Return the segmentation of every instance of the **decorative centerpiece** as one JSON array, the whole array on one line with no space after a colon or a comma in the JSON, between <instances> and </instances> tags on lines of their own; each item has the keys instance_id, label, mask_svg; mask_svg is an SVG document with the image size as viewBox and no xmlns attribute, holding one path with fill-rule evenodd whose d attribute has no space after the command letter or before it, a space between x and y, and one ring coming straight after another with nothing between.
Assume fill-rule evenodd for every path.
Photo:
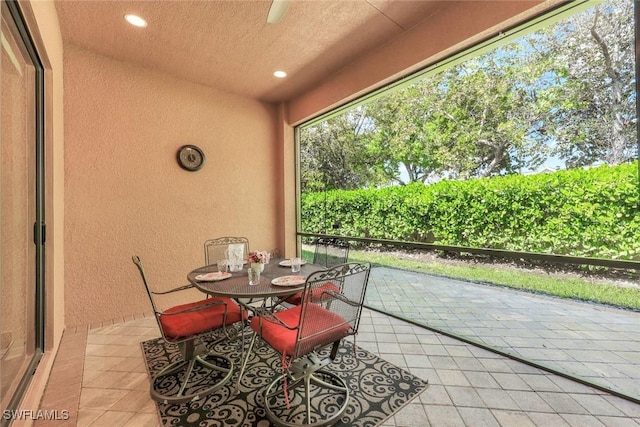
<instances>
[{"instance_id":1,"label":"decorative centerpiece","mask_svg":"<svg viewBox=\"0 0 640 427\"><path fill-rule=\"evenodd\" d=\"M269 263L270 258L270 254L265 251L255 251L249 253L248 260L250 264L252 269L259 269L262 273L265 264Z\"/></svg>"}]
</instances>

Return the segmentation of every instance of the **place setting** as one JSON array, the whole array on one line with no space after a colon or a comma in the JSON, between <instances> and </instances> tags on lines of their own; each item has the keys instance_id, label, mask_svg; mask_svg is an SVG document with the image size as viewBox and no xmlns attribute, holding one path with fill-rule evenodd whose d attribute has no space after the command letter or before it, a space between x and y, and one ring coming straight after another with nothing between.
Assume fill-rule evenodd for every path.
<instances>
[{"instance_id":1,"label":"place setting","mask_svg":"<svg viewBox=\"0 0 640 427\"><path fill-rule=\"evenodd\" d=\"M296 264L296 259L287 259L280 261L278 264L283 267L290 267L295 264ZM298 258L297 259L297 264L302 265L306 264L307 263L304 259Z\"/></svg>"},{"instance_id":2,"label":"place setting","mask_svg":"<svg viewBox=\"0 0 640 427\"><path fill-rule=\"evenodd\" d=\"M296 275L288 275L286 276L282 276L275 278L271 280L271 284L275 286L296 286L304 284L306 280L306 276Z\"/></svg>"},{"instance_id":3,"label":"place setting","mask_svg":"<svg viewBox=\"0 0 640 427\"><path fill-rule=\"evenodd\" d=\"M211 282L224 280L229 278L233 275L231 273L224 271L215 271L217 272L212 272L198 275L194 276L197 281L206 282Z\"/></svg>"}]
</instances>

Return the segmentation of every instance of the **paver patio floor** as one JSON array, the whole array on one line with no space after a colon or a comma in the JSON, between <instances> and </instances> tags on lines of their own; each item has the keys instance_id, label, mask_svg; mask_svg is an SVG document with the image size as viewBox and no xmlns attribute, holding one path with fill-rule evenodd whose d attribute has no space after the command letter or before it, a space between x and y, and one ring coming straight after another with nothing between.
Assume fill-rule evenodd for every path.
<instances>
[{"instance_id":1,"label":"paver patio floor","mask_svg":"<svg viewBox=\"0 0 640 427\"><path fill-rule=\"evenodd\" d=\"M612 390L640 399L640 313L596 304L562 299L495 286L473 283L420 273L384 267L372 268L365 305L417 323L449 332L498 349L509 354L561 372L565 372Z\"/></svg>"}]
</instances>

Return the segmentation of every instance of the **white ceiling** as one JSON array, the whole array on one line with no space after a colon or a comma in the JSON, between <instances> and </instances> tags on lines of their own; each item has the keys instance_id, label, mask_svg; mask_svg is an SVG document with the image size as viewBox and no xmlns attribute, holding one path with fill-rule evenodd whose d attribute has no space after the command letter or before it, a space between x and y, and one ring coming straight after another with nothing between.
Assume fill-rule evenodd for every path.
<instances>
[{"instance_id":1,"label":"white ceiling","mask_svg":"<svg viewBox=\"0 0 640 427\"><path fill-rule=\"evenodd\" d=\"M167 72L184 79L268 102L284 101L304 93L356 59L397 37L421 21L431 18L450 2L425 0L294 0L278 25L265 23L271 0L210 0L206 1L176 0L117 1L111 0L56 0L64 41L112 58ZM143 29L130 26L122 17L127 13L136 13L148 21L148 27ZM283 70L290 74L286 79L277 79L271 74L276 70Z\"/></svg>"}]
</instances>

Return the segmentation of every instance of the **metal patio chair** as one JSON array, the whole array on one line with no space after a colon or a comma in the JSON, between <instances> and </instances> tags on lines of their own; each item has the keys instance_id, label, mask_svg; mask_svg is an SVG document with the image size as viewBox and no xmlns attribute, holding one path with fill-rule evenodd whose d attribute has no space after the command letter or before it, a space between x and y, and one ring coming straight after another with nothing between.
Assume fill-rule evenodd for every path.
<instances>
[{"instance_id":1,"label":"metal patio chair","mask_svg":"<svg viewBox=\"0 0 640 427\"><path fill-rule=\"evenodd\" d=\"M329 267L341 264L347 263L350 245L347 240L336 238L318 238L315 242L315 247L313 263ZM310 296L315 299L322 294L322 290L332 290L340 293L341 282L337 281L326 284L324 289L315 290L315 295ZM301 304L302 292L290 296L286 297L283 301L293 305ZM278 304L282 302L278 300Z\"/></svg>"},{"instance_id":2,"label":"metal patio chair","mask_svg":"<svg viewBox=\"0 0 640 427\"><path fill-rule=\"evenodd\" d=\"M249 255L249 240L245 237L218 237L220 238L210 239L205 241L204 244L205 264L208 265L216 264L218 260L223 260L227 257L225 252L230 244L244 244L244 259Z\"/></svg>"},{"instance_id":3,"label":"metal patio chair","mask_svg":"<svg viewBox=\"0 0 640 427\"><path fill-rule=\"evenodd\" d=\"M350 244L347 240L339 238L318 238L314 243L315 247L313 263L322 265L326 267L330 267L336 265L346 263L348 260L348 256L350 248Z\"/></svg>"},{"instance_id":4,"label":"metal patio chair","mask_svg":"<svg viewBox=\"0 0 640 427\"><path fill-rule=\"evenodd\" d=\"M150 394L153 400L167 404L179 404L205 397L222 387L232 376L233 363L228 357L211 352L200 339L221 331L219 337L211 342L211 346L220 341L229 338L226 327L246 319L236 302L228 298L218 297L205 299L160 310L156 302L156 296L192 289L193 285L187 285L161 292L151 290L141 260L137 255L131 258L138 268L151 303L163 340L168 344L177 344L181 357L163 368L151 379Z\"/></svg>"},{"instance_id":5,"label":"metal patio chair","mask_svg":"<svg viewBox=\"0 0 640 427\"><path fill-rule=\"evenodd\" d=\"M332 425L339 420L349 405L349 387L340 376L326 369L335 359L342 339L357 332L370 271L370 264L348 263L313 273L307 278L300 305L279 311L261 310L250 322L251 327L261 339L282 355L282 373L265 390L264 407L268 419L277 426L288 427L303 425L316 427ZM342 289L338 292L328 289L326 284L342 282ZM321 299L323 303L318 305L310 296L323 289ZM253 346L255 335L249 348Z\"/></svg>"}]
</instances>

